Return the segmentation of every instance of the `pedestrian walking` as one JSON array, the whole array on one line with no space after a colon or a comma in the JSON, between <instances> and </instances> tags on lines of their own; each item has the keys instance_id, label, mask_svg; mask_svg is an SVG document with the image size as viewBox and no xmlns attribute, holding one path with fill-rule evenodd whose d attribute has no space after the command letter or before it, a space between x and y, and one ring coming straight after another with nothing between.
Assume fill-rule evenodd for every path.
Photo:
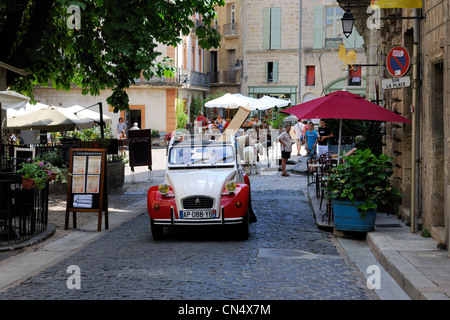
<instances>
[{"instance_id":1,"label":"pedestrian walking","mask_svg":"<svg viewBox=\"0 0 450 320\"><path fill-rule=\"evenodd\" d=\"M117 125L117 136L120 140L120 138L122 131L124 131L126 132L127 127L125 122L124 124L123 118L121 117L120 116L119 121Z\"/></svg>"},{"instance_id":2,"label":"pedestrian walking","mask_svg":"<svg viewBox=\"0 0 450 320\"><path fill-rule=\"evenodd\" d=\"M329 128L326 127L326 124L324 120L320 120L320 126L318 130L319 137L318 148L318 153L319 157L323 154L327 153L328 151L328 143L329 139L333 137L333 133L331 132Z\"/></svg>"},{"instance_id":3,"label":"pedestrian walking","mask_svg":"<svg viewBox=\"0 0 450 320\"><path fill-rule=\"evenodd\" d=\"M300 151L302 144L303 138L303 134L304 124L303 124L301 119L298 119L298 121L295 125L293 129L293 131L296 137L297 152L297 156L300 156Z\"/></svg>"},{"instance_id":4,"label":"pedestrian walking","mask_svg":"<svg viewBox=\"0 0 450 320\"><path fill-rule=\"evenodd\" d=\"M314 124L311 122L309 122L309 129L305 134L305 148L307 152L308 158L308 162L309 160L311 164L313 162L315 163L317 159L317 151L316 147L319 139L318 133L314 130Z\"/></svg>"},{"instance_id":5,"label":"pedestrian walking","mask_svg":"<svg viewBox=\"0 0 450 320\"><path fill-rule=\"evenodd\" d=\"M291 125L287 124L284 131L277 137L277 139L281 144L281 156L282 160L281 164L282 168L282 176L290 176L286 171L286 165L292 151L292 146L293 142L290 135Z\"/></svg>"}]
</instances>

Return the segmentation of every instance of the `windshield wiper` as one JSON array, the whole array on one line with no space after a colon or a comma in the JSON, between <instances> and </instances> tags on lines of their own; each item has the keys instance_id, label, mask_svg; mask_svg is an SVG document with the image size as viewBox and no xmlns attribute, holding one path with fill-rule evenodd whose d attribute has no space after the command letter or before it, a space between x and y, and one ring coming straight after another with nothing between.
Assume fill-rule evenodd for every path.
<instances>
[{"instance_id":1,"label":"windshield wiper","mask_svg":"<svg viewBox=\"0 0 450 320\"><path fill-rule=\"evenodd\" d=\"M199 161L202 161L204 159L200 158L199 159L195 159L191 161L191 162L186 165L187 166L188 166L195 163Z\"/></svg>"},{"instance_id":2,"label":"windshield wiper","mask_svg":"<svg viewBox=\"0 0 450 320\"><path fill-rule=\"evenodd\" d=\"M230 158L234 157L230 155L228 156L221 158L223 159L218 159L213 162L210 164L211 166L215 164L220 161L222 161L222 162L227 159Z\"/></svg>"}]
</instances>

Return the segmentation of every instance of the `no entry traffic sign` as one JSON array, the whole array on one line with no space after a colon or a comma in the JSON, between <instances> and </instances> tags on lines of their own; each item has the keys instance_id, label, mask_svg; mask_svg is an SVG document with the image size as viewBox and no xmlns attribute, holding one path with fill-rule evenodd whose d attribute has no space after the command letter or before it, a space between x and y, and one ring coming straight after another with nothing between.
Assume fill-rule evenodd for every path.
<instances>
[{"instance_id":1,"label":"no entry traffic sign","mask_svg":"<svg viewBox=\"0 0 450 320\"><path fill-rule=\"evenodd\" d=\"M407 73L409 69L410 65L410 57L407 49L401 46L397 46L392 49L388 54L386 62L389 73L393 76L397 77L401 77Z\"/></svg>"}]
</instances>

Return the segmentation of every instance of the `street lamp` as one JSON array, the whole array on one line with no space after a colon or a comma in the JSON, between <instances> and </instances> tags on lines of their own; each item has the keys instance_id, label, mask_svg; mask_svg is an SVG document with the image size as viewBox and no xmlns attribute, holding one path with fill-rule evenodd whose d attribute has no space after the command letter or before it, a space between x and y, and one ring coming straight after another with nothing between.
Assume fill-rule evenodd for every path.
<instances>
[{"instance_id":1,"label":"street lamp","mask_svg":"<svg viewBox=\"0 0 450 320\"><path fill-rule=\"evenodd\" d=\"M349 8L348 8L341 19L342 23L343 32L347 39L350 35L351 35L354 23L354 19L355 20L352 13L351 13Z\"/></svg>"}]
</instances>

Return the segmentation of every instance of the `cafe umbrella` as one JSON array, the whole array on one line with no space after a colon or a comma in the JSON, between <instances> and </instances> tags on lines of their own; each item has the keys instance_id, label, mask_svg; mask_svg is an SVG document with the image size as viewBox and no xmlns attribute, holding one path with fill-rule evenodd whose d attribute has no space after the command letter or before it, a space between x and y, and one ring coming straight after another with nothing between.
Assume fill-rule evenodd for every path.
<instances>
[{"instance_id":1,"label":"cafe umbrella","mask_svg":"<svg viewBox=\"0 0 450 320\"><path fill-rule=\"evenodd\" d=\"M340 119L339 131L338 154L340 158L340 153L342 130L342 119L367 120L389 122L411 123L411 120L384 108L374 103L369 101L358 95L345 90L341 90L330 93L322 97L314 99L304 103L299 104L284 110L282 112L294 115L299 119Z\"/></svg>"},{"instance_id":2,"label":"cafe umbrella","mask_svg":"<svg viewBox=\"0 0 450 320\"><path fill-rule=\"evenodd\" d=\"M60 107L50 106L51 107L39 109L40 110L25 114L8 118L7 123L7 127L10 129L33 130L44 130L49 132L72 131L76 129L81 130L93 127L94 121L90 119L83 119L78 117L74 114Z\"/></svg>"},{"instance_id":3,"label":"cafe umbrella","mask_svg":"<svg viewBox=\"0 0 450 320\"><path fill-rule=\"evenodd\" d=\"M209 101L204 104L205 107L210 108L227 108L228 112L228 118L229 116L229 109L237 109L243 107L250 110L254 110L253 104L259 99L257 99L246 96L239 94L233 94L227 93L222 96L215 99Z\"/></svg>"}]
</instances>

